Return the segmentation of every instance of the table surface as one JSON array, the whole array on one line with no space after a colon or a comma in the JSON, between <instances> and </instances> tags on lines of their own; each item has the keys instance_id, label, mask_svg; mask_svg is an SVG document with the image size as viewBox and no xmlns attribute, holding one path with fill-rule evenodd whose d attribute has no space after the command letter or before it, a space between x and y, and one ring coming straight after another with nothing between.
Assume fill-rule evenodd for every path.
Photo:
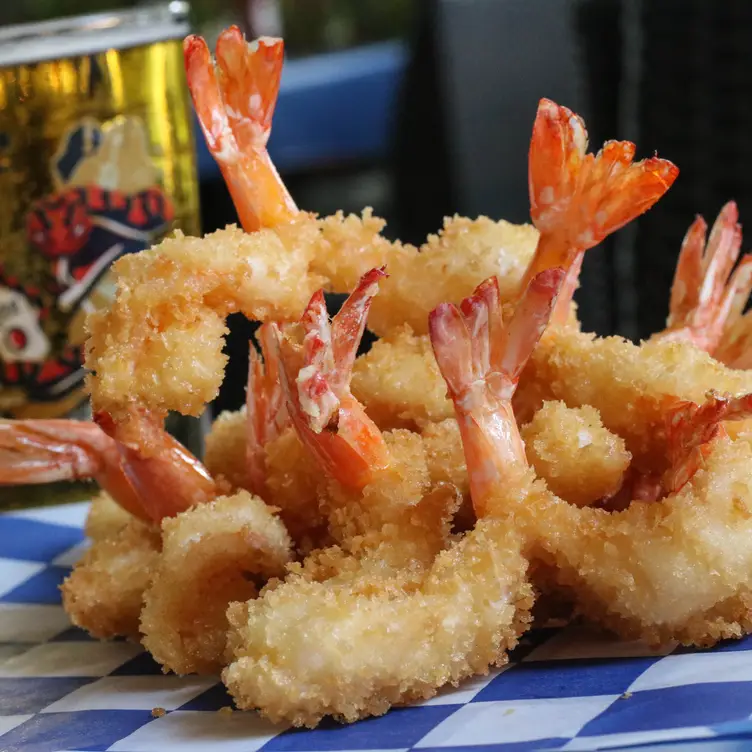
<instances>
[{"instance_id":1,"label":"table surface","mask_svg":"<svg viewBox=\"0 0 752 752\"><path fill-rule=\"evenodd\" d=\"M121 752L169 752L179 750L311 752L469 750L703 749L727 752L752 749L752 639L726 643L710 651L679 649L654 653L639 644L618 642L580 627L536 632L526 636L505 669L469 681L418 706L394 710L382 717L347 726L325 723L316 731L296 731L273 725L251 712L217 713L232 702L216 678L163 675L157 665L138 646L123 642L97 642L70 625L60 603L58 586L87 545L82 532L86 503L0 514L0 750L34 752L73 750L117 750ZM167 711L161 718L151 717L155 706Z\"/></svg>"}]
</instances>

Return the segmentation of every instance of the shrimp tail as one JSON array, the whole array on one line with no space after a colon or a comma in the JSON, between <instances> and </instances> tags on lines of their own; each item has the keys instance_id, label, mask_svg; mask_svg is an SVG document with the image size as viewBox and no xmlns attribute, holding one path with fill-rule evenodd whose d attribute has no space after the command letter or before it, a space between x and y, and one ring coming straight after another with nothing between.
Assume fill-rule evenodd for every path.
<instances>
[{"instance_id":1,"label":"shrimp tail","mask_svg":"<svg viewBox=\"0 0 752 752\"><path fill-rule=\"evenodd\" d=\"M439 368L447 384L449 397L453 400L470 475L471 495L479 517L487 513L485 501L501 480L509 477L512 468L527 468L524 447L512 409L511 401L523 369L547 325L565 276L564 269L549 269L534 277L517 306L512 319L506 327L503 323L498 284L495 277L486 280L458 307L451 304L441 304L429 316L430 337Z\"/></svg>"},{"instance_id":2,"label":"shrimp tail","mask_svg":"<svg viewBox=\"0 0 752 752\"><path fill-rule=\"evenodd\" d=\"M95 481L124 509L136 517L149 519L143 502L123 466L123 460L118 443L92 422L64 420L21 420L0 422L0 485L33 484L90 479Z\"/></svg>"},{"instance_id":3,"label":"shrimp tail","mask_svg":"<svg viewBox=\"0 0 752 752\"><path fill-rule=\"evenodd\" d=\"M698 216L688 230L681 247L671 292L669 314L666 329L654 338L690 341L707 352L714 353L721 343L728 327L740 318L752 289L752 255L744 256L736 270L731 274L740 253L742 237L736 204L732 200L721 209L706 244L707 225L702 217Z\"/></svg>"},{"instance_id":4,"label":"shrimp tail","mask_svg":"<svg viewBox=\"0 0 752 752\"><path fill-rule=\"evenodd\" d=\"M274 326L276 357L290 417L301 439L329 474L348 488L361 489L371 481L374 471L388 466L389 456L382 434L350 392L352 369L372 299L378 291L378 281L386 275L383 269L373 269L365 274L335 317L330 322L322 290L314 294L299 324L282 330Z\"/></svg>"},{"instance_id":5,"label":"shrimp tail","mask_svg":"<svg viewBox=\"0 0 752 752\"><path fill-rule=\"evenodd\" d=\"M249 489L263 498L266 491L266 475L264 447L283 432L290 422L276 361L272 354L273 348L273 335L270 324L263 324L256 333L263 360L251 342L249 352L249 369L246 399L247 440L246 451Z\"/></svg>"},{"instance_id":6,"label":"shrimp tail","mask_svg":"<svg viewBox=\"0 0 752 752\"><path fill-rule=\"evenodd\" d=\"M105 469L108 476L104 486L117 482L118 488L113 496L121 505L125 494L120 492L122 488L128 488L133 499L126 508L133 507L140 508L140 516L159 522L166 517L174 516L196 504L207 502L217 495L216 485L205 467L175 439L164 430L162 423L146 411L132 409L126 421L116 423L107 412L94 413L94 421L108 437L114 439L118 460L108 463Z\"/></svg>"},{"instance_id":7,"label":"shrimp tail","mask_svg":"<svg viewBox=\"0 0 752 752\"><path fill-rule=\"evenodd\" d=\"M653 206L670 187L678 175L678 168L669 161L655 157L633 162L636 148L632 142L608 141L596 155L586 153L588 137L583 120L570 110L547 99L541 99L534 124L529 154L529 189L532 221L541 234L536 252L523 280L521 290L525 289L535 275L547 269L559 267L569 270L587 250ZM554 318L560 321L564 317L576 285L576 279L570 279L562 291Z\"/></svg>"},{"instance_id":8,"label":"shrimp tail","mask_svg":"<svg viewBox=\"0 0 752 752\"><path fill-rule=\"evenodd\" d=\"M282 40L264 36L248 44L238 26L232 26L220 33L216 48L216 67L205 39L194 34L184 40L184 60L188 84L198 118L210 152L218 163L231 194L243 228L249 232L264 227L272 227L290 221L297 213L297 209L270 159L266 148L280 84L284 49Z\"/></svg>"},{"instance_id":9,"label":"shrimp tail","mask_svg":"<svg viewBox=\"0 0 752 752\"><path fill-rule=\"evenodd\" d=\"M709 454L713 440L727 435L722 421L743 419L752 415L752 394L734 397L711 391L702 406L690 401L677 400L667 413L666 422L670 467L664 479L664 489L671 494L681 490L704 464L704 460Z\"/></svg>"},{"instance_id":10,"label":"shrimp tail","mask_svg":"<svg viewBox=\"0 0 752 752\"><path fill-rule=\"evenodd\" d=\"M102 436L100 431L91 425L62 420L28 420L24 421L0 421L0 485L39 484L59 481L91 479L99 472L101 464L95 451L103 443L108 444L107 437Z\"/></svg>"}]
</instances>

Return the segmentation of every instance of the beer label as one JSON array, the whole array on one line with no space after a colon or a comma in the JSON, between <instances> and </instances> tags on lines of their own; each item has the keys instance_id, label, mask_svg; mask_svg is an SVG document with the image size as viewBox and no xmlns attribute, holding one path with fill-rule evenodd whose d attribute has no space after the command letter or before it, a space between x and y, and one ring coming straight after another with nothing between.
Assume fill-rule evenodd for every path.
<instances>
[{"instance_id":1,"label":"beer label","mask_svg":"<svg viewBox=\"0 0 752 752\"><path fill-rule=\"evenodd\" d=\"M25 256L35 258L34 286L0 268L0 410L15 415L29 403L65 403L78 398L84 377L83 360L86 314L111 300L114 287L108 271L112 263L121 256L148 248L169 229L174 216L174 206L159 184L160 175L150 155L146 131L140 118L121 116L102 124L88 118L77 123L64 134L50 165L56 189L33 204L25 216Z\"/></svg>"}]
</instances>

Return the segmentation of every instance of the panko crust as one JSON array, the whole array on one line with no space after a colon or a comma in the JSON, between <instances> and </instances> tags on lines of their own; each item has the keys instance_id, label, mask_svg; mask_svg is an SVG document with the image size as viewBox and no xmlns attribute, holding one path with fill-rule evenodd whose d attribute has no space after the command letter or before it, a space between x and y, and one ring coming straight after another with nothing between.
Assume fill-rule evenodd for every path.
<instances>
[{"instance_id":1,"label":"panko crust","mask_svg":"<svg viewBox=\"0 0 752 752\"><path fill-rule=\"evenodd\" d=\"M144 646L165 669L180 674L197 673L216 674L225 664L224 658L227 628L226 610L229 603L255 597L257 585L272 577L282 576L292 557L291 540L283 524L261 499L243 491L232 496L222 497L162 521L163 548L154 568L151 584L144 594L144 605L140 623Z\"/></svg>"},{"instance_id":2,"label":"panko crust","mask_svg":"<svg viewBox=\"0 0 752 752\"><path fill-rule=\"evenodd\" d=\"M606 625L627 639L639 637L655 644L673 640L706 646L725 636L740 636L749 627L749 616L742 610L749 601L749 584L752 574L752 476L749 471L751 455L749 444L724 439L715 442L703 466L679 493L657 502L634 501L621 513L592 508L579 508L553 496L541 481L534 483L524 502L515 506L515 521L526 531L532 544L530 555L547 565L547 571L554 574L556 586L572 596L581 614Z\"/></svg>"},{"instance_id":3,"label":"panko crust","mask_svg":"<svg viewBox=\"0 0 752 752\"><path fill-rule=\"evenodd\" d=\"M246 410L244 406L239 411L224 411L213 422L205 440L204 463L207 469L214 478L224 478L233 489L247 489L248 479L246 450L247 446Z\"/></svg>"},{"instance_id":4,"label":"panko crust","mask_svg":"<svg viewBox=\"0 0 752 752\"><path fill-rule=\"evenodd\" d=\"M89 632L94 638L105 639L121 636L136 640L140 637L139 622L144 592L148 586L161 549L161 537L159 528L133 518L114 535L97 539L61 586L63 607L73 623Z\"/></svg>"},{"instance_id":5,"label":"panko crust","mask_svg":"<svg viewBox=\"0 0 752 752\"><path fill-rule=\"evenodd\" d=\"M597 410L590 406L569 409L562 401L544 403L531 422L521 428L520 433L525 444L527 459L539 476L545 479L549 488L558 496L578 506L587 506L618 492L632 458L622 438L604 428Z\"/></svg>"},{"instance_id":6,"label":"panko crust","mask_svg":"<svg viewBox=\"0 0 752 752\"><path fill-rule=\"evenodd\" d=\"M469 675L486 674L490 665L504 665L508 651L528 625L533 592L526 578L527 563L520 553L520 541L504 521L484 520L458 543L441 553L419 583L397 580L394 588L387 587L383 578L359 571L342 573L331 580L319 582L294 575L256 600L234 605L227 611L232 628L228 642L236 659L223 671L223 679L239 708L256 708L273 722L288 721L294 725L314 727L328 714L345 723L386 712L391 705L429 698L443 685L456 685Z\"/></svg>"},{"instance_id":7,"label":"panko crust","mask_svg":"<svg viewBox=\"0 0 752 752\"><path fill-rule=\"evenodd\" d=\"M407 324L396 327L374 343L370 350L355 360L351 389L354 397L363 404L369 417L383 430L398 428L408 428L414 430L423 423L439 421L454 417L454 410L451 402L447 397L446 385L439 371L428 337L415 335Z\"/></svg>"},{"instance_id":8,"label":"panko crust","mask_svg":"<svg viewBox=\"0 0 752 752\"><path fill-rule=\"evenodd\" d=\"M387 273L391 276L380 285L380 293L374 300L369 316L369 328L380 336L385 334L396 325L408 324L416 334L428 334L428 314L440 303L457 302L473 292L476 286L486 279L495 275L499 281L502 300L507 300L516 295L519 284L537 246L538 232L530 225L516 225L502 220L497 222L482 216L473 220L458 216L445 219L443 230L436 235L431 235L419 251L409 246L402 246L390 256L387 262Z\"/></svg>"},{"instance_id":9,"label":"panko crust","mask_svg":"<svg viewBox=\"0 0 752 752\"><path fill-rule=\"evenodd\" d=\"M117 416L128 404L142 404L158 410L172 410L196 416L217 395L227 358L222 352L226 315L239 310L252 319L297 319L310 297L324 280L308 271L320 238L317 221L303 214L295 223L247 234L233 225L201 238L184 236L180 232L149 250L121 257L114 265L117 289L111 306L89 316L86 366L92 372L88 381L94 407Z\"/></svg>"},{"instance_id":10,"label":"panko crust","mask_svg":"<svg viewBox=\"0 0 752 752\"><path fill-rule=\"evenodd\" d=\"M691 344L665 341L646 342L638 346L619 337L600 338L569 327L550 327L533 353L522 377L514 400L515 412L521 420L529 420L544 400L561 400L571 407L590 405L598 410L603 424L609 430L623 437L640 470L659 472L665 470L668 451L664 424L667 406L676 399L692 401L701 405L710 389L736 396L752 392L752 372L729 369Z\"/></svg>"},{"instance_id":11,"label":"panko crust","mask_svg":"<svg viewBox=\"0 0 752 752\"><path fill-rule=\"evenodd\" d=\"M105 492L100 492L92 501L86 520L84 529L86 536L92 540L97 540L115 536L119 532L132 520L133 516L126 511L119 505Z\"/></svg>"}]
</instances>

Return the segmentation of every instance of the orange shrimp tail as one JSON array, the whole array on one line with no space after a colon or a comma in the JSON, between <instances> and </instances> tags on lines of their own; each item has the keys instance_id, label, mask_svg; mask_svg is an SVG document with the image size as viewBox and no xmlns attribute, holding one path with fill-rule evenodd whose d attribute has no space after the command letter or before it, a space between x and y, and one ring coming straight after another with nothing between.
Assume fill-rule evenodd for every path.
<instances>
[{"instance_id":1,"label":"orange shrimp tail","mask_svg":"<svg viewBox=\"0 0 752 752\"><path fill-rule=\"evenodd\" d=\"M247 420L247 445L246 443L249 489L262 498L266 492L266 480L265 449L266 444L276 438L288 426L290 422L275 360L272 356L273 344L271 340L273 334L269 324L263 324L256 333L263 357L263 362L252 342L249 351L249 371L246 398Z\"/></svg>"},{"instance_id":2,"label":"orange shrimp tail","mask_svg":"<svg viewBox=\"0 0 752 752\"><path fill-rule=\"evenodd\" d=\"M120 459L119 466L110 471L107 480L118 484L118 489L125 499L125 492L130 488L131 495L127 502L130 507L139 507L142 515L158 523L165 517L174 516L197 504L207 502L217 495L216 485L204 466L176 440L166 432L160 422L144 411L132 410L124 423L116 423L109 414L100 412L94 415L94 421L107 435L115 440ZM121 503L120 495L115 499Z\"/></svg>"},{"instance_id":3,"label":"orange shrimp tail","mask_svg":"<svg viewBox=\"0 0 752 752\"><path fill-rule=\"evenodd\" d=\"M390 459L382 434L350 392L352 369L373 297L378 292L378 281L386 275L383 269L374 269L364 275L337 315L330 322L322 290L314 294L298 326L287 327L284 333L275 327L276 357L290 417L301 440L309 449L325 471L343 485L354 490L360 490L371 481L375 472L388 466ZM293 341L302 331L302 342Z\"/></svg>"},{"instance_id":4,"label":"orange shrimp tail","mask_svg":"<svg viewBox=\"0 0 752 752\"><path fill-rule=\"evenodd\" d=\"M666 421L666 431L671 465L664 479L664 486L667 492L676 493L687 483L703 465L705 459L710 451L713 440L726 435L722 422L728 420L736 420L746 418L752 415L752 393L737 398L710 392L702 406L689 401L676 400L674 405L668 410Z\"/></svg>"},{"instance_id":5,"label":"orange shrimp tail","mask_svg":"<svg viewBox=\"0 0 752 752\"><path fill-rule=\"evenodd\" d=\"M711 354L718 349L729 326L740 318L752 289L752 256L744 257L732 275L732 270L739 256L742 238L736 205L732 200L722 208L706 243L707 224L699 215L690 227L682 243L671 292L669 316L666 329L655 338L688 341Z\"/></svg>"},{"instance_id":6,"label":"orange shrimp tail","mask_svg":"<svg viewBox=\"0 0 752 752\"><path fill-rule=\"evenodd\" d=\"M429 330L434 353L454 404L470 476L471 493L477 514L482 517L489 512L488 499L500 482L518 469L528 467L524 447L512 409L511 400L524 367L547 325L565 276L564 269L551 269L541 273L533 279L522 297L508 326L504 328L497 280L494 276L482 283L471 296L463 300L459 308L451 304L441 304L429 315Z\"/></svg>"},{"instance_id":7,"label":"orange shrimp tail","mask_svg":"<svg viewBox=\"0 0 752 752\"><path fill-rule=\"evenodd\" d=\"M184 40L184 60L188 84L199 121L209 149L219 166L232 196L241 224L246 231L254 231L262 227L273 227L290 221L297 215L297 209L268 155L266 148L279 89L283 60L283 40L264 37L247 44L239 28L233 26L221 32L217 44L217 65L216 69L205 40L195 34Z\"/></svg>"},{"instance_id":8,"label":"orange shrimp tail","mask_svg":"<svg viewBox=\"0 0 752 752\"><path fill-rule=\"evenodd\" d=\"M32 484L89 479L95 480L124 510L138 517L148 519L137 493L122 468L121 457L117 443L92 422L61 420L0 421L0 485Z\"/></svg>"},{"instance_id":9,"label":"orange shrimp tail","mask_svg":"<svg viewBox=\"0 0 752 752\"><path fill-rule=\"evenodd\" d=\"M568 270L584 252L653 206L673 183L678 174L678 168L669 161L653 157L634 163L635 145L630 142L608 141L596 155L586 153L588 138L583 120L570 110L547 99L541 99L534 124L529 154L529 189L532 221L541 234L536 252L521 286L523 291L533 278L543 270L559 267ZM566 295L560 295L555 318L559 322L570 301L574 286L570 280Z\"/></svg>"},{"instance_id":10,"label":"orange shrimp tail","mask_svg":"<svg viewBox=\"0 0 752 752\"><path fill-rule=\"evenodd\" d=\"M100 463L95 452L84 444L83 431L75 421L9 420L0 422L0 485L35 484L69 480L93 479L100 468Z\"/></svg>"}]
</instances>

